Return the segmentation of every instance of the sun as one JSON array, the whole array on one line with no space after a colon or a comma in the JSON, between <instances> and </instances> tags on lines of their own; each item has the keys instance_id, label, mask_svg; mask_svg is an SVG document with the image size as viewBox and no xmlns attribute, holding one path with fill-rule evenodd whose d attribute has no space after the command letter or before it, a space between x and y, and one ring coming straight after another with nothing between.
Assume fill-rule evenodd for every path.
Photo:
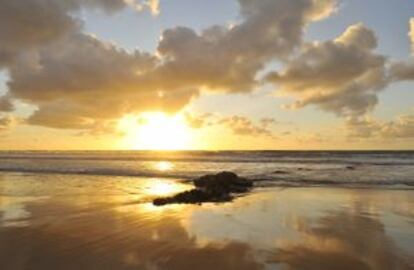
<instances>
[{"instance_id":1,"label":"sun","mask_svg":"<svg viewBox=\"0 0 414 270\"><path fill-rule=\"evenodd\" d=\"M137 150L183 150L191 148L191 130L187 125L184 119L181 115L175 115L171 116L161 112L153 112L149 113L144 113L137 116L127 116L120 120L119 129L125 133L124 141L127 148Z\"/></svg>"}]
</instances>

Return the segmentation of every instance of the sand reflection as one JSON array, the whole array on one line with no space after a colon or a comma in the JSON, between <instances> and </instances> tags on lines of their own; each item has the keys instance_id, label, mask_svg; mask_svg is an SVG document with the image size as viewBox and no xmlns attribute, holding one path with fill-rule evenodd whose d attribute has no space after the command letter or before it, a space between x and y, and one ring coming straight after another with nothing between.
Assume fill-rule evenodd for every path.
<instances>
[{"instance_id":1,"label":"sand reflection","mask_svg":"<svg viewBox=\"0 0 414 270\"><path fill-rule=\"evenodd\" d=\"M254 252L261 255L263 265L277 267L284 269L401 269L414 269L414 228L412 224L414 217L404 210L404 215L399 215L394 208L405 209L414 206L412 191L387 191L336 189L282 189L269 192L259 193L224 206L194 210L188 225L190 229L201 243L216 241L248 243Z\"/></svg>"},{"instance_id":2,"label":"sand reflection","mask_svg":"<svg viewBox=\"0 0 414 270\"><path fill-rule=\"evenodd\" d=\"M330 269L413 269L414 257L413 215L409 210L414 204L412 191L382 191L335 189L275 189L260 191L226 204L207 204L202 206L184 205L172 205L165 207L154 207L148 200L151 196L185 186L165 180L144 179L140 182L129 179L104 184L104 192L95 186L94 182L83 181L83 193L77 193L75 187L70 188L64 195L44 197L40 200L22 200L18 202L25 214L17 218L26 222L21 226L7 226L0 222L0 269L173 269ZM12 220L6 209L10 209L3 195L0 199L0 220ZM114 192L108 192L106 186L111 186Z\"/></svg>"},{"instance_id":3,"label":"sand reflection","mask_svg":"<svg viewBox=\"0 0 414 270\"><path fill-rule=\"evenodd\" d=\"M59 220L48 222L47 226L35 226L8 228L1 228L0 233L0 269L7 269L213 269L218 266L222 269L262 269L260 263L256 262L248 245L243 243L231 243L216 245L214 243L201 247L197 245L195 237L191 236L181 222L179 217L183 217L188 209L164 209L163 215L157 215L156 219L147 208L139 205L134 206L130 205L125 207L131 211L102 210L97 212L64 216ZM34 217L40 210L41 205L27 207ZM68 205L55 204L53 207L60 209L70 209ZM71 213L80 213L72 208Z\"/></svg>"},{"instance_id":4,"label":"sand reflection","mask_svg":"<svg viewBox=\"0 0 414 270\"><path fill-rule=\"evenodd\" d=\"M145 185L145 190L146 194L150 195L159 196L170 196L188 189L191 188L187 185L185 185L178 183L174 181L163 180L157 179L153 179L152 181L148 181Z\"/></svg>"}]
</instances>

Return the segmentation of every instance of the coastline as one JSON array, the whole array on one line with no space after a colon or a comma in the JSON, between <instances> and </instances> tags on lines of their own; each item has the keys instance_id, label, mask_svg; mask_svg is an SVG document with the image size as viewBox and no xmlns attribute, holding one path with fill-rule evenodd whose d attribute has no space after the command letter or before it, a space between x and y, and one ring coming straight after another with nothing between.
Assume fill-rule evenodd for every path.
<instances>
[{"instance_id":1,"label":"coastline","mask_svg":"<svg viewBox=\"0 0 414 270\"><path fill-rule=\"evenodd\" d=\"M412 190L363 189L330 187L258 188L251 193L237 198L234 202L218 204L152 206L151 199L157 196L187 189L188 185L165 179L139 179L125 178L110 182L101 177L73 176L62 176L58 179L49 179L51 175L9 174L1 173L0 181L0 269L195 269L323 269L414 269L414 198Z\"/></svg>"}]
</instances>

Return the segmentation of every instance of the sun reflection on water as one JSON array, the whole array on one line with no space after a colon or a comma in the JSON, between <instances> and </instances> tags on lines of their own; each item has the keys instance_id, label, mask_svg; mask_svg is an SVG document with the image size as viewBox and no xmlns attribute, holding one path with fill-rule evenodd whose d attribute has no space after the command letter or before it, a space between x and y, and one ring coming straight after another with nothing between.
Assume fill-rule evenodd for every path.
<instances>
[{"instance_id":1,"label":"sun reflection on water","mask_svg":"<svg viewBox=\"0 0 414 270\"><path fill-rule=\"evenodd\" d=\"M146 188L146 192L148 195L161 196L167 196L175 194L183 191L187 189L188 189L187 185L182 184L174 182L175 181L157 180L152 180Z\"/></svg>"},{"instance_id":2,"label":"sun reflection on water","mask_svg":"<svg viewBox=\"0 0 414 270\"><path fill-rule=\"evenodd\" d=\"M155 163L154 167L159 171L167 171L171 170L174 166L174 164L170 162L166 161L160 161L156 163Z\"/></svg>"}]
</instances>

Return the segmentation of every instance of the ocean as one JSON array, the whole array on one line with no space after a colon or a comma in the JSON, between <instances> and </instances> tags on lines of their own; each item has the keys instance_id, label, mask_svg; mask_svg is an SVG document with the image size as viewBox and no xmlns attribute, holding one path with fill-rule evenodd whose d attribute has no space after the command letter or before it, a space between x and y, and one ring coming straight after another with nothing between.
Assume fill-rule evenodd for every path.
<instances>
[{"instance_id":1,"label":"ocean","mask_svg":"<svg viewBox=\"0 0 414 270\"><path fill-rule=\"evenodd\" d=\"M222 171L232 171L240 175L254 180L257 186L265 187L270 186L302 187L315 186L356 187L373 187L403 189L414 189L414 151L183 151L167 152L145 151L1 151L0 156L0 174L37 175L83 175L104 176L105 178L94 177L98 180L119 177L126 177L130 179L155 178L165 178L186 181L202 175Z\"/></svg>"}]
</instances>

